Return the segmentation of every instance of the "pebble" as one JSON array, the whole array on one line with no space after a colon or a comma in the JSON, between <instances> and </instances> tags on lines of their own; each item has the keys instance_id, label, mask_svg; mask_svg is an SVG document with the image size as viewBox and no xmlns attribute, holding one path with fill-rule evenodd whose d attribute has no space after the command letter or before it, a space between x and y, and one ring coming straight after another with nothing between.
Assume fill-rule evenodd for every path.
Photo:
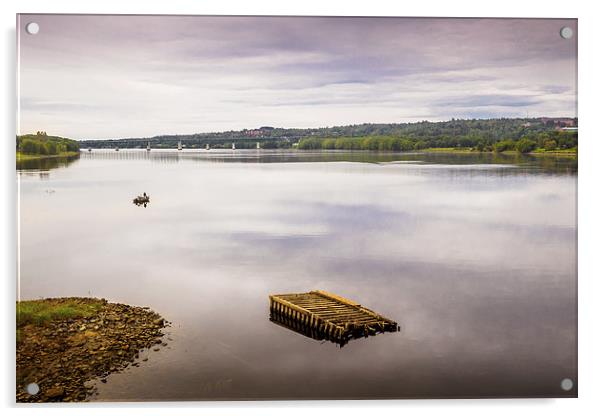
<instances>
[{"instance_id":1,"label":"pebble","mask_svg":"<svg viewBox=\"0 0 602 416\"><path fill-rule=\"evenodd\" d=\"M161 329L167 322L149 309L103 301L97 315L87 318L74 318L47 322L43 327L31 325L20 328L22 341L17 345L17 380L24 380L23 374L35 374L40 384L40 394L33 396L26 394L24 383L17 384L17 402L72 401L84 401L95 392L96 381L107 383L106 376L113 372L124 370L132 362L132 367L136 367L140 364L132 361L140 357L139 353L150 347L158 351L162 336ZM57 303L63 300L82 302L100 302L96 299L84 298L41 299L40 301ZM147 356L141 361L148 361Z\"/></svg>"},{"instance_id":2,"label":"pebble","mask_svg":"<svg viewBox=\"0 0 602 416\"><path fill-rule=\"evenodd\" d=\"M56 398L62 397L63 396L65 391L64 387L60 386L59 386L48 389L46 392L46 396L51 399Z\"/></svg>"}]
</instances>

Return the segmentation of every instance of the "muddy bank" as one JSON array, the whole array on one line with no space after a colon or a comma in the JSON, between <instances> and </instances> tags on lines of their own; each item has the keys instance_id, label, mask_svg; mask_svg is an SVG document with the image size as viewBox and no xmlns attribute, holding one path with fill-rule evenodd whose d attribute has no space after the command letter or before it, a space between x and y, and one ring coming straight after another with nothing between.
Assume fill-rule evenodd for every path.
<instances>
[{"instance_id":1,"label":"muddy bank","mask_svg":"<svg viewBox=\"0 0 602 416\"><path fill-rule=\"evenodd\" d=\"M167 345L163 340L163 328L169 324L161 316L147 308L107 302L103 299L83 298L58 298L32 301L17 302L16 402L84 401L94 393L96 381L104 382L107 375L124 369L129 365L138 366L139 353L147 349L157 350ZM30 383L35 383L40 390L35 394L28 393L28 385L31 392L35 392L36 386Z\"/></svg>"}]
</instances>

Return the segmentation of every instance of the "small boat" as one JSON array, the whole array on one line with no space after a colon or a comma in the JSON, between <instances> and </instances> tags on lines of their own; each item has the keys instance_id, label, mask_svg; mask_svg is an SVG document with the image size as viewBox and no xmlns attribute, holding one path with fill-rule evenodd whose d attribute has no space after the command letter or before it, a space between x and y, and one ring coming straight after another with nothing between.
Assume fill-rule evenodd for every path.
<instances>
[{"instance_id":1,"label":"small boat","mask_svg":"<svg viewBox=\"0 0 602 416\"><path fill-rule=\"evenodd\" d=\"M119 147L117 147L116 146L115 151L119 151Z\"/></svg>"},{"instance_id":2,"label":"small boat","mask_svg":"<svg viewBox=\"0 0 602 416\"><path fill-rule=\"evenodd\" d=\"M256 142L256 149L260 149L261 147L260 148L260 143L258 142Z\"/></svg>"},{"instance_id":3,"label":"small boat","mask_svg":"<svg viewBox=\"0 0 602 416\"><path fill-rule=\"evenodd\" d=\"M232 144L232 150L236 150L236 146L234 142Z\"/></svg>"},{"instance_id":4,"label":"small boat","mask_svg":"<svg viewBox=\"0 0 602 416\"><path fill-rule=\"evenodd\" d=\"M147 148L146 149L147 151L151 151L150 142L147 143Z\"/></svg>"},{"instance_id":5,"label":"small boat","mask_svg":"<svg viewBox=\"0 0 602 416\"><path fill-rule=\"evenodd\" d=\"M150 201L150 197L144 191L143 195L140 196L140 195L133 199L133 203L137 205L144 205L146 208L146 203L147 205Z\"/></svg>"},{"instance_id":6,"label":"small boat","mask_svg":"<svg viewBox=\"0 0 602 416\"><path fill-rule=\"evenodd\" d=\"M205 150L210 150L210 147L208 143L205 145Z\"/></svg>"},{"instance_id":7,"label":"small boat","mask_svg":"<svg viewBox=\"0 0 602 416\"><path fill-rule=\"evenodd\" d=\"M178 151L181 151L182 149L182 143L180 140L178 143L178 148L177 146Z\"/></svg>"}]
</instances>

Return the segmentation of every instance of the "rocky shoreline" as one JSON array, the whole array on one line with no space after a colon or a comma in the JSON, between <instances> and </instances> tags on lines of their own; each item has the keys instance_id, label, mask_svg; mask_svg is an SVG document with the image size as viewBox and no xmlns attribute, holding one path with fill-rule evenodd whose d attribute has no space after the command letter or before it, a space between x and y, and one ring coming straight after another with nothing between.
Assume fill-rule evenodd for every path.
<instances>
[{"instance_id":1,"label":"rocky shoreline","mask_svg":"<svg viewBox=\"0 0 602 416\"><path fill-rule=\"evenodd\" d=\"M75 305L95 311L78 317L57 316L40 322L34 321L22 323L17 318L16 379L16 402L62 402L85 401L95 392L95 381L106 382L105 377L111 373L121 371L130 365L139 366L140 353L148 349L157 350L167 345L163 340L163 328L169 325L162 317L148 308L108 302L104 299L84 298L57 298L26 302L35 306L60 308L64 305ZM19 314L19 302L16 308ZM32 394L38 387L38 393Z\"/></svg>"}]
</instances>

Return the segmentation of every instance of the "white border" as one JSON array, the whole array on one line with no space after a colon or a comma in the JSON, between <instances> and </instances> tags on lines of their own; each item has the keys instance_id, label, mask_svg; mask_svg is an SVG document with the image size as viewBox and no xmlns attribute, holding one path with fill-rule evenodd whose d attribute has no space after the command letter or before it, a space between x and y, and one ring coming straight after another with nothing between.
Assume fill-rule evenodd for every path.
<instances>
[{"instance_id":1,"label":"white border","mask_svg":"<svg viewBox=\"0 0 602 416\"><path fill-rule=\"evenodd\" d=\"M601 414L600 388L601 326L598 322L601 316L602 275L600 269L601 234L600 219L602 215L600 170L602 150L602 132L600 120L602 92L600 88L600 29L602 22L594 1L556 1L528 2L524 0L500 0L496 3L470 0L400 2L341 0L299 0L295 1L257 0L246 1L242 0L151 0L126 2L119 0L78 1L74 0L4 0L0 2L3 39L2 79L5 93L2 102L4 135L0 151L3 201L0 205L3 235L0 257L2 268L4 322L1 343L1 403L15 411L14 404L14 305L16 287L16 178L14 169L15 101L15 13L26 13L217 14L260 15L264 14L311 15L485 17L550 17L579 19L579 121L580 125L579 190L579 399L464 400L296 402L224 402L136 404L107 404L31 407L17 409L27 413L38 410L61 414L70 410L79 414L85 409L93 414L103 414L115 407L133 414L198 414L199 408L212 414L248 413L255 414L330 414L334 412L361 414L371 411L392 414L409 411L428 415L443 412L447 415L474 414L506 415L510 413L540 415Z\"/></svg>"}]
</instances>

